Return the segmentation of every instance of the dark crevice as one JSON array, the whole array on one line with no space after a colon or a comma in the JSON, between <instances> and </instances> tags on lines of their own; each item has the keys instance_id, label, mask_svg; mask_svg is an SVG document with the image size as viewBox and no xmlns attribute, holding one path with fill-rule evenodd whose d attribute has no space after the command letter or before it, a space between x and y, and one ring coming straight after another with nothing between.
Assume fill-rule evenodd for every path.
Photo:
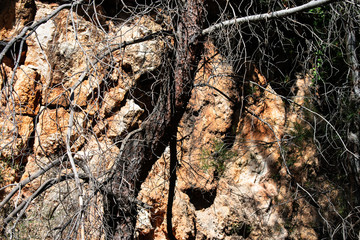
<instances>
[{"instance_id":1,"label":"dark crevice","mask_svg":"<svg viewBox=\"0 0 360 240\"><path fill-rule=\"evenodd\" d=\"M232 106L233 113L231 117L231 124L229 128L226 131L224 140L223 140L229 150L233 146L236 138L237 132L237 127L240 120L241 112L242 114L243 104L239 101L238 101Z\"/></svg>"},{"instance_id":2,"label":"dark crevice","mask_svg":"<svg viewBox=\"0 0 360 240\"><path fill-rule=\"evenodd\" d=\"M153 1L139 0L135 1L131 0L97 0L96 3L100 4L104 11L104 13L107 17L112 19L114 21L122 21L125 19L127 19L137 12L140 12L146 9L147 10L151 8L156 9L156 8L155 4L159 2L155 1ZM149 3L153 3L149 5Z\"/></svg>"},{"instance_id":3,"label":"dark crevice","mask_svg":"<svg viewBox=\"0 0 360 240\"><path fill-rule=\"evenodd\" d=\"M117 87L118 81L113 81L108 78L106 78L101 82L99 87L94 89L93 93L88 96L87 101L89 102L93 99L97 99L100 109L103 105L105 95L105 93L110 92L111 89ZM103 117L108 117L112 115L118 111L125 105L126 101L124 101L127 97L127 91L123 99L120 104L113 107L111 113L103 113L106 115ZM107 74L108 77L113 71L112 70L114 69L108 69Z\"/></svg>"},{"instance_id":4,"label":"dark crevice","mask_svg":"<svg viewBox=\"0 0 360 240\"><path fill-rule=\"evenodd\" d=\"M214 188L210 190L205 191L205 190L198 188L189 188L184 191L189 197L190 198L190 202L194 205L196 211L197 210L205 209L211 206L214 202L216 195L217 188Z\"/></svg>"},{"instance_id":5,"label":"dark crevice","mask_svg":"<svg viewBox=\"0 0 360 240\"><path fill-rule=\"evenodd\" d=\"M153 73L144 73L140 78L135 85L135 86L130 89L128 98L134 100L136 104L140 106L144 110L144 114L142 114L141 119L142 120L143 120L149 115L147 114L152 112L160 95L160 91L161 85L160 83L156 83L154 78L152 77Z\"/></svg>"},{"instance_id":6,"label":"dark crevice","mask_svg":"<svg viewBox=\"0 0 360 240\"><path fill-rule=\"evenodd\" d=\"M194 235L189 237L189 240L195 240L197 235L197 231L196 220L197 219L193 218L194 233Z\"/></svg>"},{"instance_id":7,"label":"dark crevice","mask_svg":"<svg viewBox=\"0 0 360 240\"><path fill-rule=\"evenodd\" d=\"M106 198L105 196L104 199L104 210L105 208L104 214L104 218L107 236L106 239L109 240L113 238L114 234L113 230L116 229L117 225L117 221L112 217L118 215L118 204L115 197L111 194L107 194Z\"/></svg>"},{"instance_id":8,"label":"dark crevice","mask_svg":"<svg viewBox=\"0 0 360 240\"><path fill-rule=\"evenodd\" d=\"M121 65L122 70L125 70L123 71L129 74L133 74L133 70L130 64L129 63L125 63Z\"/></svg>"},{"instance_id":9,"label":"dark crevice","mask_svg":"<svg viewBox=\"0 0 360 240\"><path fill-rule=\"evenodd\" d=\"M12 68L14 67L17 60L19 59L19 65L25 64L24 63L25 59L28 48L28 47L25 41L23 40L19 40L14 43L5 54L4 58L2 59L2 63L4 63L8 66ZM8 41L0 41L0 51L1 53L8 43Z\"/></svg>"},{"instance_id":10,"label":"dark crevice","mask_svg":"<svg viewBox=\"0 0 360 240\"><path fill-rule=\"evenodd\" d=\"M17 173L18 179L15 180L18 181L19 181L22 175L24 174L26 165L27 163L27 157L33 154L34 154L34 148L33 148L35 140L36 126L36 119L34 116L33 121L33 123L34 127L28 138L22 151L24 151L25 154L21 154L21 156L19 160L19 166L20 166L18 174Z\"/></svg>"}]
</instances>

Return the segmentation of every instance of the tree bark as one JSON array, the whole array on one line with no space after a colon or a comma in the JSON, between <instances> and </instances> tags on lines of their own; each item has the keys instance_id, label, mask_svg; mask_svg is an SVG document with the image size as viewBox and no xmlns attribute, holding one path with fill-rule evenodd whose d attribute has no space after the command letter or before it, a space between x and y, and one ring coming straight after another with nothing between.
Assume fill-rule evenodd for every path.
<instances>
[{"instance_id":1,"label":"tree bark","mask_svg":"<svg viewBox=\"0 0 360 240\"><path fill-rule=\"evenodd\" d=\"M153 165L163 152L166 147L169 143L171 136L176 136L177 126L184 113L190 97L198 64L203 51L203 44L199 38L204 18L203 5L203 0L187 0L181 7L180 19L176 24L176 28L174 52L175 59L173 65L174 72L168 81L164 81L159 97L153 111L141 125L139 130L123 143L120 154L117 160L112 177L108 185L108 191L105 202L105 219L109 228L107 235L107 239L133 239L137 214L137 209L136 198L142 185Z\"/></svg>"},{"instance_id":2,"label":"tree bark","mask_svg":"<svg viewBox=\"0 0 360 240\"><path fill-rule=\"evenodd\" d=\"M348 14L346 24L347 27L346 32L346 46L347 56L349 67L352 90L350 98L350 103L354 106L360 105L360 68L357 56L357 47L356 34L354 20L357 16L357 12L352 6L347 10ZM357 189L360 185L360 155L359 153L360 145L359 141L360 137L360 132L359 125L355 118L347 131L348 133L349 149L354 154L349 154L349 159L348 170L351 174L351 195L354 191L352 189ZM355 205L358 203L352 203ZM356 111L356 108L353 110Z\"/></svg>"}]
</instances>

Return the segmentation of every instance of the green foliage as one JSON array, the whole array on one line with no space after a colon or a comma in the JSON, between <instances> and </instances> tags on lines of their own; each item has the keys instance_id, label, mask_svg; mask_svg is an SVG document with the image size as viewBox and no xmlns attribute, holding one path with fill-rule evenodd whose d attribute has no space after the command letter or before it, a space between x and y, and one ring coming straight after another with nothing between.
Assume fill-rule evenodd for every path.
<instances>
[{"instance_id":1,"label":"green foliage","mask_svg":"<svg viewBox=\"0 0 360 240\"><path fill-rule=\"evenodd\" d=\"M251 225L246 224L245 222L237 222L233 223L229 226L226 227L225 232L227 232L229 236L230 235L234 235L241 236L245 238L247 238L250 234L253 229L252 229Z\"/></svg>"},{"instance_id":2,"label":"green foliage","mask_svg":"<svg viewBox=\"0 0 360 240\"><path fill-rule=\"evenodd\" d=\"M11 159L4 158L2 159L0 158L0 186L1 187L5 180L4 176L7 174L6 171L7 167L8 169L10 165L11 167Z\"/></svg>"},{"instance_id":3,"label":"green foliage","mask_svg":"<svg viewBox=\"0 0 360 240\"><path fill-rule=\"evenodd\" d=\"M293 154L289 154L289 156L287 156L286 161L287 166L289 167L293 166L296 162L297 160L297 156Z\"/></svg>"},{"instance_id":4,"label":"green foliage","mask_svg":"<svg viewBox=\"0 0 360 240\"><path fill-rule=\"evenodd\" d=\"M312 14L314 19L314 24L315 28L323 27L323 24L327 17L326 12L325 12L323 7L319 7L308 10L308 13Z\"/></svg>"},{"instance_id":5,"label":"green foliage","mask_svg":"<svg viewBox=\"0 0 360 240\"><path fill-rule=\"evenodd\" d=\"M9 177L13 173L10 171L15 170L15 173L23 172L25 167L25 164L24 164L18 160L15 159L11 156L4 156L0 154L0 187L3 187L4 184L10 184L8 183L10 182L6 183L5 179Z\"/></svg>"},{"instance_id":6,"label":"green foliage","mask_svg":"<svg viewBox=\"0 0 360 240\"><path fill-rule=\"evenodd\" d=\"M291 220L292 219L286 218L285 221L284 225L285 229L287 229L288 232L291 233L294 231L294 227L295 227Z\"/></svg>"},{"instance_id":7,"label":"green foliage","mask_svg":"<svg viewBox=\"0 0 360 240\"><path fill-rule=\"evenodd\" d=\"M359 123L360 121L360 106L354 101L353 101L348 97L344 97L341 99L341 103L342 107L340 112L341 116L341 121L343 121L345 123L350 123L348 124L355 123Z\"/></svg>"},{"instance_id":8,"label":"green foliage","mask_svg":"<svg viewBox=\"0 0 360 240\"><path fill-rule=\"evenodd\" d=\"M326 33L327 31L326 27L327 27L331 18L331 15L329 11L329 8L325 6L321 6L323 7L319 7L311 9L308 12L309 16L312 20L313 26L313 28L316 33L321 35Z\"/></svg>"},{"instance_id":9,"label":"green foliage","mask_svg":"<svg viewBox=\"0 0 360 240\"><path fill-rule=\"evenodd\" d=\"M278 172L276 172L271 175L272 179L274 179L276 181L280 181L281 179L281 174Z\"/></svg>"},{"instance_id":10,"label":"green foliage","mask_svg":"<svg viewBox=\"0 0 360 240\"><path fill-rule=\"evenodd\" d=\"M314 64L312 70L313 79L312 80L313 84L317 83L318 81L322 81L324 78L325 77L321 74L325 72L322 69L323 64L324 66L324 50L323 48L318 50L314 53Z\"/></svg>"},{"instance_id":11,"label":"green foliage","mask_svg":"<svg viewBox=\"0 0 360 240\"><path fill-rule=\"evenodd\" d=\"M292 142L298 146L302 146L307 142L313 137L313 133L312 129L305 126L304 125L297 122L296 123L295 121L293 130L290 131L291 136L293 137Z\"/></svg>"},{"instance_id":12,"label":"green foliage","mask_svg":"<svg viewBox=\"0 0 360 240\"><path fill-rule=\"evenodd\" d=\"M220 140L215 139L211 144L211 147L208 149L202 149L201 160L201 167L205 170L214 169L218 176L222 176L224 172L226 169L226 163L228 162L236 156L235 152L231 150L227 144Z\"/></svg>"},{"instance_id":13,"label":"green foliage","mask_svg":"<svg viewBox=\"0 0 360 240\"><path fill-rule=\"evenodd\" d=\"M344 217L345 218L349 213L348 207L350 207L347 204L347 200L344 195L345 194L339 194L339 196L337 200L338 200L336 204L336 208L337 212L342 216L340 217Z\"/></svg>"},{"instance_id":14,"label":"green foliage","mask_svg":"<svg viewBox=\"0 0 360 240\"><path fill-rule=\"evenodd\" d=\"M288 134L292 137L282 146L282 150L284 154L287 167L291 168L298 160L298 159L303 157L303 152L307 144L312 140L313 136L313 129L302 123L295 122L293 129ZM282 177L279 176L273 175L273 179L278 180ZM282 161L282 159L279 160Z\"/></svg>"},{"instance_id":15,"label":"green foliage","mask_svg":"<svg viewBox=\"0 0 360 240\"><path fill-rule=\"evenodd\" d=\"M1 187L4 182L4 176L3 178L4 172L4 167L0 165L0 185Z\"/></svg>"},{"instance_id":16,"label":"green foliage","mask_svg":"<svg viewBox=\"0 0 360 240\"><path fill-rule=\"evenodd\" d=\"M245 96L250 97L248 96L252 96L254 97L253 95L258 92L260 91L259 85L258 87L256 84L249 83L251 84L248 84L245 88Z\"/></svg>"}]
</instances>

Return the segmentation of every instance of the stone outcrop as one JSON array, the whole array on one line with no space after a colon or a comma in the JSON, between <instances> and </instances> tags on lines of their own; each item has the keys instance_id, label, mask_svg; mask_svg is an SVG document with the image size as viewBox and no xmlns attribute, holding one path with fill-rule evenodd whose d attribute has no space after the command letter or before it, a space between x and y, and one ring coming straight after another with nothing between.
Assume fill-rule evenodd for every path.
<instances>
[{"instance_id":1,"label":"stone outcrop","mask_svg":"<svg viewBox=\"0 0 360 240\"><path fill-rule=\"evenodd\" d=\"M157 38L117 49L109 56L103 56L105 51L123 42L143 37L164 29L159 20L148 16L139 16L126 23L104 18L96 21L85 13L63 10L54 18L41 25L26 41L27 48L25 61L15 70L7 62L2 63L0 111L0 175L0 187L10 186L0 190L0 201L11 191L11 185L25 180L58 159L65 159L41 177L36 179L22 189L13 203L17 205L33 195L47 180L73 173L67 160L70 151L80 174L88 174L82 190L88 206L86 211L84 228L90 239L102 239L106 230L102 219L103 209L103 200L99 191L92 191L92 179L102 180L109 174L121 150L121 144L129 133L138 127L151 111L149 107L157 96L159 80L154 77L165 75L162 68L166 53L173 43L171 37ZM300 106L308 104L304 99L309 94L310 76L298 76L291 103L285 103L258 69L250 63L244 80L237 77L233 69L217 51L210 39L206 44L206 52L200 64L191 98L178 130L178 164L175 197L173 209L173 232L177 239L318 239L319 209L329 209L322 212L328 219L334 215L329 199L335 199L339 193L325 177L318 174L319 164L316 148L309 134L311 130L306 125L306 118ZM56 237L52 230L57 229L78 210L76 184L72 180L62 182L36 199L26 212L34 221L22 221L18 236L34 238ZM166 219L169 175L169 153L168 148L153 167L137 199L146 207L139 207L137 226L137 236L141 239L167 239ZM27 0L10 1L4 0L9 11L0 10L0 40L10 39L23 26L34 20L40 20L56 8L58 4ZM323 189L316 203L307 189L310 185L310 189ZM73 237L77 234L70 232L68 236ZM107 29L102 28L101 24L106 23ZM87 77L81 77L87 71Z\"/></svg>"}]
</instances>

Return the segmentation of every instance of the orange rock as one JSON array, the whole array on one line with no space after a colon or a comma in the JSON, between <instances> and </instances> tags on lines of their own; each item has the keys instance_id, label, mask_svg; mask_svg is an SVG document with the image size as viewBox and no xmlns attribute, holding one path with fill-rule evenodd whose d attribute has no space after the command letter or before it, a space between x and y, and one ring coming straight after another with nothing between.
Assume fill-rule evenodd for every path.
<instances>
[{"instance_id":1,"label":"orange rock","mask_svg":"<svg viewBox=\"0 0 360 240\"><path fill-rule=\"evenodd\" d=\"M14 85L14 90L13 97L15 105L15 110L17 114L25 114L35 116L38 112L40 107L39 104L40 97L39 84L39 76L37 72L33 70L26 66L24 66L17 70L16 79L17 79Z\"/></svg>"},{"instance_id":2,"label":"orange rock","mask_svg":"<svg viewBox=\"0 0 360 240\"><path fill-rule=\"evenodd\" d=\"M35 139L34 148L34 153L41 155L52 155L56 154L58 155L63 153L65 148L67 129L68 131L69 118L70 114L63 108L56 109L46 109L44 108L40 110L40 114L37 120Z\"/></svg>"}]
</instances>

